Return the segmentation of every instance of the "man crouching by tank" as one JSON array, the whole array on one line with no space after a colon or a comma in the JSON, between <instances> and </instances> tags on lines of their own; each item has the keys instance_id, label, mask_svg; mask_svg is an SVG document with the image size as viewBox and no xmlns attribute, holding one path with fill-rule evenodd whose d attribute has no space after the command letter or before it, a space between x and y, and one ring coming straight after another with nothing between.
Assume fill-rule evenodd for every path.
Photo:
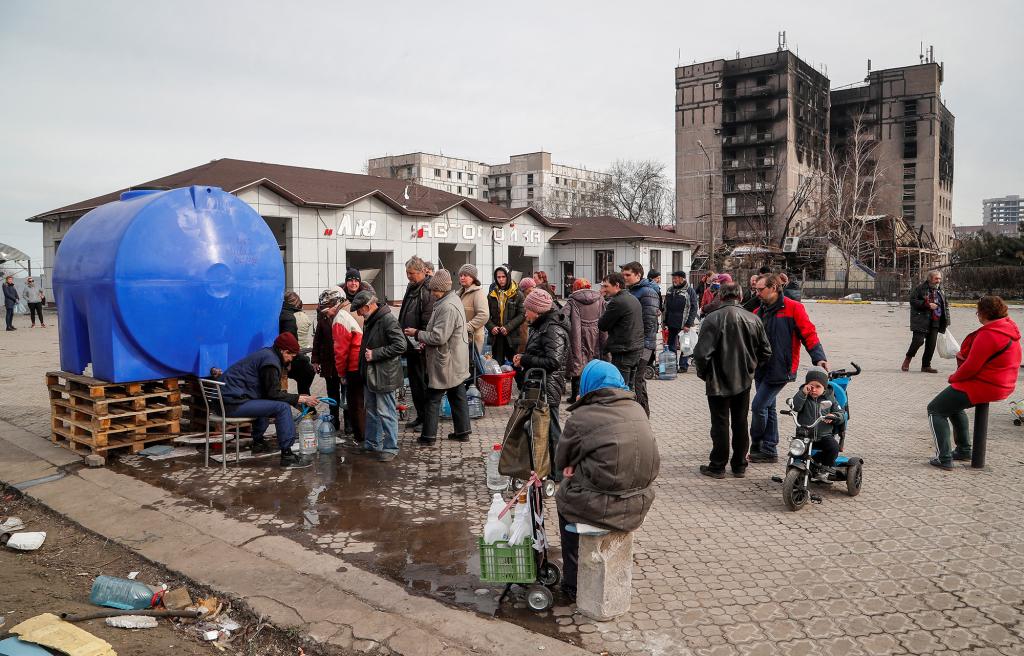
<instances>
[{"instance_id":1,"label":"man crouching by tank","mask_svg":"<svg viewBox=\"0 0 1024 656\"><path fill-rule=\"evenodd\" d=\"M295 454L290 450L295 439L295 424L290 408L304 404L315 406L318 400L311 396L288 393L281 388L282 368L288 365L301 350L295 335L286 332L281 334L275 339L273 346L255 351L232 365L224 372L223 381L225 385L222 391L227 417L255 417L252 427L252 452L256 454L267 452L270 448L263 438L269 423L269 418L274 418L278 444L281 454L280 467L291 468L310 467L311 461L308 457Z\"/></svg>"},{"instance_id":2,"label":"man crouching by tank","mask_svg":"<svg viewBox=\"0 0 1024 656\"><path fill-rule=\"evenodd\" d=\"M645 411L637 402L616 367L604 361L593 360L584 368L580 383L580 399L568 408L572 413L566 423L555 454L555 467L562 472L563 478L556 495L563 560L562 592L573 601L576 596L579 543L578 534L565 530L568 524L583 524L614 531L634 531L641 526L655 498L653 483L659 472L660 460L654 435Z\"/></svg>"}]
</instances>

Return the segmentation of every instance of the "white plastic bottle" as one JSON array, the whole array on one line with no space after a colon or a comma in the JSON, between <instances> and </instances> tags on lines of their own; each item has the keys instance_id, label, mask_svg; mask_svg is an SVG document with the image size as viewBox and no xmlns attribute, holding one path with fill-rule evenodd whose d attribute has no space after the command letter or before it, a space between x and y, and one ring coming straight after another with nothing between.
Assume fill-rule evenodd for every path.
<instances>
[{"instance_id":1,"label":"white plastic bottle","mask_svg":"<svg viewBox=\"0 0 1024 656\"><path fill-rule=\"evenodd\" d=\"M299 453L306 455L311 455L317 452L317 438L315 422L312 415L308 415L298 422L298 426L297 433L299 445Z\"/></svg>"},{"instance_id":2,"label":"white plastic bottle","mask_svg":"<svg viewBox=\"0 0 1024 656\"><path fill-rule=\"evenodd\" d=\"M486 482L488 489L492 491L499 491L504 490L508 487L509 481L508 477L500 474L498 468L501 455L501 444L494 444L491 452L488 453L486 464Z\"/></svg>"},{"instance_id":3,"label":"white plastic bottle","mask_svg":"<svg viewBox=\"0 0 1024 656\"><path fill-rule=\"evenodd\" d=\"M528 504L529 487L521 492L517 503L508 541L509 545L518 545L522 543L525 538L530 537L532 532L530 512Z\"/></svg>"}]
</instances>

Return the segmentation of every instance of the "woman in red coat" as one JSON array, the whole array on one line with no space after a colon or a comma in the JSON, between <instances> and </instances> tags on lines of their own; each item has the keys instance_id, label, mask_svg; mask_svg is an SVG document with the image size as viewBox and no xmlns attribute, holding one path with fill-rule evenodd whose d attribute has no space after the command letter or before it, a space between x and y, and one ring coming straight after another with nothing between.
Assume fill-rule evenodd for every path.
<instances>
[{"instance_id":1,"label":"woman in red coat","mask_svg":"<svg viewBox=\"0 0 1024 656\"><path fill-rule=\"evenodd\" d=\"M999 296L985 296L977 302L977 316L983 326L966 337L957 356L958 369L949 378L950 385L930 402L927 409L936 447L936 457L930 460L931 465L951 471L953 460L970 460L972 447L968 430L968 420L965 410L979 404L1005 400L1015 388L1022 357L1021 335L1017 325L1009 318L1007 306ZM951 451L950 436L951 421L956 449Z\"/></svg>"}]
</instances>

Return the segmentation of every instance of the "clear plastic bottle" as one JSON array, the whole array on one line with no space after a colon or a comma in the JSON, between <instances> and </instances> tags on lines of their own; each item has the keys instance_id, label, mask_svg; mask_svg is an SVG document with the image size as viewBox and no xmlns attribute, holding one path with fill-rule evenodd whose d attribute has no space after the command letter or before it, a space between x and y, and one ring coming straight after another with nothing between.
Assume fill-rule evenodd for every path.
<instances>
[{"instance_id":1,"label":"clear plastic bottle","mask_svg":"<svg viewBox=\"0 0 1024 656\"><path fill-rule=\"evenodd\" d=\"M336 446L336 432L333 425L330 412L326 412L321 415L316 429L317 441L317 450L323 454L334 454Z\"/></svg>"},{"instance_id":2,"label":"clear plastic bottle","mask_svg":"<svg viewBox=\"0 0 1024 656\"><path fill-rule=\"evenodd\" d=\"M316 426L312 416L307 416L298 421L297 433L300 454L310 455L316 452L317 444Z\"/></svg>"},{"instance_id":3,"label":"clear plastic bottle","mask_svg":"<svg viewBox=\"0 0 1024 656\"><path fill-rule=\"evenodd\" d=\"M158 599L160 592L141 582L133 580L101 575L96 578L92 587L90 597L90 602L95 605L109 607L124 610L141 610L151 608Z\"/></svg>"},{"instance_id":4,"label":"clear plastic bottle","mask_svg":"<svg viewBox=\"0 0 1024 656\"><path fill-rule=\"evenodd\" d=\"M470 385L467 391L467 403L469 411L469 415L471 419L476 419L484 417L484 406L481 393L476 385Z\"/></svg>"},{"instance_id":5,"label":"clear plastic bottle","mask_svg":"<svg viewBox=\"0 0 1024 656\"><path fill-rule=\"evenodd\" d=\"M501 444L494 444L491 452L487 454L486 469L486 474L487 486L489 490L496 491L504 490L508 487L509 481L508 477L500 474L498 468L501 455Z\"/></svg>"}]
</instances>

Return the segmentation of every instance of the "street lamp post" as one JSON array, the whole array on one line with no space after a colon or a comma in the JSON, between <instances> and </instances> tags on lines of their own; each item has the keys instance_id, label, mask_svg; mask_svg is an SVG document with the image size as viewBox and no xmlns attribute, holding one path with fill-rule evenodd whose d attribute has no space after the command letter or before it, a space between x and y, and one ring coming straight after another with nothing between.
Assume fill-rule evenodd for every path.
<instances>
[{"instance_id":1,"label":"street lamp post","mask_svg":"<svg viewBox=\"0 0 1024 656\"><path fill-rule=\"evenodd\" d=\"M708 240L709 244L708 255L708 272L713 271L715 266L714 257L715 241L713 207L713 188L712 165L711 158L701 140L697 139L697 144L702 151L707 161L708 167L708 173L707 198L708 196L707 214L709 223Z\"/></svg>"}]
</instances>

